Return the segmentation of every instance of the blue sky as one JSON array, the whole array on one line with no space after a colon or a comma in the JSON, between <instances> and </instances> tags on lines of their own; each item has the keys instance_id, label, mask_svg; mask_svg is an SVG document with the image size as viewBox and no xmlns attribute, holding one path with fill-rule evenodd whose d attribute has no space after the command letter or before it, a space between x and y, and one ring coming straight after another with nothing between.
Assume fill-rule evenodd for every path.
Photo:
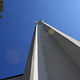
<instances>
[{"instance_id":1,"label":"blue sky","mask_svg":"<svg viewBox=\"0 0 80 80\"><path fill-rule=\"evenodd\" d=\"M0 78L2 78L15 75L18 74L23 73L24 71L25 66L29 49L31 42L33 34L33 33L35 26L34 22L37 20L39 21L41 18L45 20L44 21L58 29L67 34L71 36L79 41L80 41L80 0L4 0L4 10L2 14L4 18L0 19Z\"/></svg>"}]
</instances>

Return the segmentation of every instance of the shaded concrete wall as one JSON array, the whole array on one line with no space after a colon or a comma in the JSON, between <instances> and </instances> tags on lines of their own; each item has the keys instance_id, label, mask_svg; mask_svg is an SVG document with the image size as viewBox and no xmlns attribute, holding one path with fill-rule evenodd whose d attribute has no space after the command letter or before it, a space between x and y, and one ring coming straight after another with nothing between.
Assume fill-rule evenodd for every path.
<instances>
[{"instance_id":1,"label":"shaded concrete wall","mask_svg":"<svg viewBox=\"0 0 80 80\"><path fill-rule=\"evenodd\" d=\"M37 31L34 30L32 42L30 47L29 54L27 58L27 61L24 72L24 80L30 80L31 70L32 61L33 53L34 42L35 36L35 32Z\"/></svg>"},{"instance_id":2,"label":"shaded concrete wall","mask_svg":"<svg viewBox=\"0 0 80 80\"><path fill-rule=\"evenodd\" d=\"M45 72L47 76L46 75L47 80L80 80L80 69L76 63L75 65L75 63L72 59L68 54L68 52L64 49L65 47L66 48L64 43L62 40L62 44L64 44L64 48L63 49L63 46L59 44L55 38L56 37L57 39L58 35L57 37L55 31L53 35L48 33L49 28L46 27L48 26L44 26L41 24L40 23L38 29L39 27L38 31L39 30L38 34L39 32L39 39L38 37L39 42L39 46L41 45L41 47L39 47L39 52L38 51L39 57L39 64L38 62L39 68L39 72L38 70L39 75L37 76L39 76L39 80L44 80L44 78L43 73L45 76ZM39 55L43 55L44 60L42 62L41 56ZM44 67L42 67L42 65L46 65L45 66L45 69L43 69ZM69 46L73 46L68 44L67 44ZM46 68L46 72L45 70ZM43 63L44 62L46 63Z\"/></svg>"},{"instance_id":3,"label":"shaded concrete wall","mask_svg":"<svg viewBox=\"0 0 80 80\"><path fill-rule=\"evenodd\" d=\"M49 25L43 22L43 24L46 28L54 30L54 35L53 36L56 41L61 45L61 47L65 48L63 49L67 52L67 56L68 54L76 64L80 67L80 42L65 34L56 29Z\"/></svg>"},{"instance_id":4,"label":"shaded concrete wall","mask_svg":"<svg viewBox=\"0 0 80 80\"><path fill-rule=\"evenodd\" d=\"M32 66L31 67L30 72L30 76L28 76L26 75L27 73L27 69L24 74L26 77L25 78L25 80L26 80L28 79L26 78L29 77L31 78L29 79L28 80L80 80L80 48L77 41L73 39L72 38L67 36L63 33L60 32L43 22L38 22L37 24L36 22L37 28L37 34L35 31L35 35L38 37L34 37L37 39L34 39L34 43L37 41L37 42L38 43L34 44L34 49L31 53L33 54L32 59L31 65L34 65ZM33 67L37 67L37 69L35 68ZM38 78L34 78L34 76L36 77ZM30 59L27 60L30 61ZM25 68L28 69L28 68L29 67ZM37 44L37 49L36 47ZM36 52L36 57L35 55Z\"/></svg>"}]
</instances>

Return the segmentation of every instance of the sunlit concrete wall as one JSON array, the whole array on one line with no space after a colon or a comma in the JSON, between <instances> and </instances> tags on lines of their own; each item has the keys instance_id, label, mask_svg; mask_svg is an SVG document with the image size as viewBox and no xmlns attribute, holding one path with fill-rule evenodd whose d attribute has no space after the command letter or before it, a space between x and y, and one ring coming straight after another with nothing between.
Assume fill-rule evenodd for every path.
<instances>
[{"instance_id":1,"label":"sunlit concrete wall","mask_svg":"<svg viewBox=\"0 0 80 80\"><path fill-rule=\"evenodd\" d=\"M29 65L30 65L30 68L28 73L27 71L29 67L27 65L26 67L24 75L25 80L27 80L27 77L29 77L29 79L28 80L80 80L80 42L79 42L75 40L69 36L63 33L51 26L47 24L41 20L40 22L36 22L36 29L34 35L35 35L34 37L33 46L31 46L33 50L32 51L30 54L32 54L30 59L28 59L28 62L31 61ZM29 75L26 74L29 73Z\"/></svg>"}]
</instances>

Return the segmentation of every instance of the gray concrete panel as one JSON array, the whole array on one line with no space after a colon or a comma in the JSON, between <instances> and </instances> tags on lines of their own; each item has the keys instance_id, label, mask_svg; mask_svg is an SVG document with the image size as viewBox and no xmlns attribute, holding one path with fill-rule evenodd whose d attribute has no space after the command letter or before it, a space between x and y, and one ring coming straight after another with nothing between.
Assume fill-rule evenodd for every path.
<instances>
[{"instance_id":1,"label":"gray concrete panel","mask_svg":"<svg viewBox=\"0 0 80 80\"><path fill-rule=\"evenodd\" d=\"M38 54L40 55L42 54L44 58L44 61L42 58L41 62L39 60L39 67L41 66L41 68L40 69L42 68L42 64L40 66L40 62L41 63L46 62L44 63L45 65L45 69L43 71L42 75L44 72L45 74L45 70L46 69L48 80L80 80L80 71L78 67L77 66L67 54L68 54L62 46L55 40L54 36L56 33L52 35L51 36L48 32L48 29L44 29L47 27L45 25L44 27L41 23L41 26L39 23L39 30L38 35L39 33L39 39L38 39L40 43L39 44L38 46L42 45L42 47L38 47L42 49L43 50L40 50ZM40 79L39 77L39 80L43 80L41 78L43 77L43 75ZM42 73L40 72L41 70L40 71L39 69L39 73ZM68 46L70 46L69 44Z\"/></svg>"},{"instance_id":2,"label":"gray concrete panel","mask_svg":"<svg viewBox=\"0 0 80 80\"><path fill-rule=\"evenodd\" d=\"M35 30L35 33L36 37L34 37L33 46L32 45L30 51L29 56L30 58L28 58L28 64L30 60L30 62L29 67L27 63L27 65L24 75L25 80L35 80L33 79L40 80L80 80L80 46L79 42L68 36L58 30L55 30L57 29L51 27L51 26L46 24L46 23L41 20L40 22L36 22L37 28L37 33ZM33 54L31 58L30 55L31 56L30 54ZM31 66L32 64L32 68ZM29 68L29 72L28 70ZM30 75L27 75L28 74ZM38 78L35 78L36 77Z\"/></svg>"}]
</instances>

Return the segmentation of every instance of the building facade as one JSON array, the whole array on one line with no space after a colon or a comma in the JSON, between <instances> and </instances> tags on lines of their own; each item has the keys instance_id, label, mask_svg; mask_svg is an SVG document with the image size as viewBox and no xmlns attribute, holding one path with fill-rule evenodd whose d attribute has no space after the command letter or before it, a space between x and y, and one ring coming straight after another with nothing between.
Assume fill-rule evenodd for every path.
<instances>
[{"instance_id":1,"label":"building facade","mask_svg":"<svg viewBox=\"0 0 80 80\"><path fill-rule=\"evenodd\" d=\"M25 79L23 80L80 80L80 42L63 33L60 31L49 25L42 20L39 21L41 22L35 22L36 26L34 32L32 41L28 57L27 62L23 76L20 78L16 80L22 80ZM12 80L13 80L13 79L9 79ZM23 79L20 79L22 78L23 78ZM14 79L15 80L17 79Z\"/></svg>"}]
</instances>

